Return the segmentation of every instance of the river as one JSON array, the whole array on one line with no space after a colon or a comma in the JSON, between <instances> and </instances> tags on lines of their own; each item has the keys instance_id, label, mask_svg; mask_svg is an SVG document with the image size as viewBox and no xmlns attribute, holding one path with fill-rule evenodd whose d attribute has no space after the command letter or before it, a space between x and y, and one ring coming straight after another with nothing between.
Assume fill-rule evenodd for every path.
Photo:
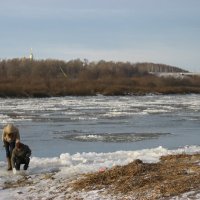
<instances>
[{"instance_id":1,"label":"river","mask_svg":"<svg viewBox=\"0 0 200 200\"><path fill-rule=\"evenodd\" d=\"M51 157L58 156L62 153L75 154L73 153L93 152L102 153L113 152L121 150L139 150L151 148L155 148L161 146L168 149L175 149L186 146L196 145L200 145L200 95L190 94L186 95L157 95L135 96L100 96L78 97L72 96L68 97L36 98L0 98L0 126L1 130L6 123L13 123L19 128L22 142L29 145L32 150L32 155L39 157ZM5 160L5 152L2 144L0 148L0 161Z\"/></svg>"}]
</instances>

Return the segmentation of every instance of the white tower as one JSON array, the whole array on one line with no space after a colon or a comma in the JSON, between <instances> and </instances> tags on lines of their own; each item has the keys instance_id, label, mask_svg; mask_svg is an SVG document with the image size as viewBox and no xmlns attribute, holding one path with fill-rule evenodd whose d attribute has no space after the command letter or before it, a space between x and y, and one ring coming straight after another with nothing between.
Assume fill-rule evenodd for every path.
<instances>
[{"instance_id":1,"label":"white tower","mask_svg":"<svg viewBox=\"0 0 200 200\"><path fill-rule=\"evenodd\" d=\"M30 57L30 60L34 60L33 59L32 47L30 53L29 59Z\"/></svg>"}]
</instances>

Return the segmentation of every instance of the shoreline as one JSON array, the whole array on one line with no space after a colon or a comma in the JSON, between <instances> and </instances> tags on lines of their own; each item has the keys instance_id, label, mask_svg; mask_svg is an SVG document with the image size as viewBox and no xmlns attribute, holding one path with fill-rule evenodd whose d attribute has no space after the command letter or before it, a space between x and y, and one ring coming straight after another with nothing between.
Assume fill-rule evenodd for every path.
<instances>
[{"instance_id":1,"label":"shoreline","mask_svg":"<svg viewBox=\"0 0 200 200\"><path fill-rule=\"evenodd\" d=\"M96 96L100 95L103 96L123 96L138 96L155 95L159 95L163 96L168 95L177 95L200 94L200 91L183 91L181 92L164 92L166 93L158 92L148 92L144 93L144 92L131 93L127 93L109 94L100 93L90 94L91 93L85 94L69 94L55 95L51 95L47 93L31 94L19 94L15 95L9 94L1 94L0 92L0 98L20 98L45 98L62 97L68 97L75 96L79 97Z\"/></svg>"},{"instance_id":2,"label":"shoreline","mask_svg":"<svg viewBox=\"0 0 200 200\"><path fill-rule=\"evenodd\" d=\"M170 154L165 156L161 156L159 161L154 163L145 163L138 159L126 165L116 166L109 169L100 170L92 173L80 174L75 174L69 177L62 176L58 176L58 171L47 172L40 174L21 176L16 179L6 182L1 190L6 193L8 190L9 195L16 193L16 199L31 199L33 198L40 199L44 198L44 194L49 199L90 200L100 199L104 200L150 200L163 199L167 200L172 199L185 199L189 196L194 199L200 196L200 153L195 153L189 154L184 153L180 154Z\"/></svg>"},{"instance_id":3,"label":"shoreline","mask_svg":"<svg viewBox=\"0 0 200 200\"><path fill-rule=\"evenodd\" d=\"M131 199L143 199L141 200L154 199L169 198L180 195L184 193L192 191L199 192L200 188L200 154L191 154L193 155L183 154L161 156L160 161L156 163L143 163L141 160L137 159L127 165L123 166L117 166L110 169L94 173L84 175L82 178L76 181L72 185L75 190L83 190L90 191L95 189L100 190L105 189L107 194L111 194L115 196L127 196Z\"/></svg>"}]
</instances>

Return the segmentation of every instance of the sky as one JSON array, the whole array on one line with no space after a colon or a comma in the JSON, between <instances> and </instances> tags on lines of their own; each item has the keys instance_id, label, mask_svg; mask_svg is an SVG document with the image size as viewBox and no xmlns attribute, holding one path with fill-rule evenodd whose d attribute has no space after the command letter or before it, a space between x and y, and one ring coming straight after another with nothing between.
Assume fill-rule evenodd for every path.
<instances>
[{"instance_id":1,"label":"sky","mask_svg":"<svg viewBox=\"0 0 200 200\"><path fill-rule=\"evenodd\" d=\"M90 61L97 61L101 60L112 61L119 61L135 63L138 62L150 62L167 64L185 69L194 72L200 72L200 0L5 0L0 0L0 59L20 58L29 56L31 47L35 59L58 59L68 61L74 59L87 59Z\"/></svg>"}]
</instances>

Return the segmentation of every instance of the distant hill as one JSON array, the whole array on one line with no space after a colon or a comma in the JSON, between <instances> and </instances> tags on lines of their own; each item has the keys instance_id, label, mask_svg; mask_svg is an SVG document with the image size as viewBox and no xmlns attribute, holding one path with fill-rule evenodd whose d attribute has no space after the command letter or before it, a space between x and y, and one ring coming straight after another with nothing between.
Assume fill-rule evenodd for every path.
<instances>
[{"instance_id":1,"label":"distant hill","mask_svg":"<svg viewBox=\"0 0 200 200\"><path fill-rule=\"evenodd\" d=\"M180 68L164 64L147 63L136 63L135 65L136 69L137 67L139 71L154 72L158 72L165 73L163 72L169 73L173 73L173 72L175 73L180 72L184 73L182 72L189 72L185 70Z\"/></svg>"}]
</instances>

